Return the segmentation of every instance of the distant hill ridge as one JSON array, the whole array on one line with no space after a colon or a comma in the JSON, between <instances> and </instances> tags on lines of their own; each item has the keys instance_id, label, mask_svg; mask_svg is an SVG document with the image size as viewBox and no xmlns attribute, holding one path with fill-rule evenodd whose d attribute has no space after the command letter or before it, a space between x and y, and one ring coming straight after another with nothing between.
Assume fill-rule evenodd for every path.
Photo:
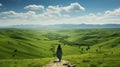
<instances>
[{"instance_id":1,"label":"distant hill ridge","mask_svg":"<svg viewBox=\"0 0 120 67\"><path fill-rule=\"evenodd\" d=\"M24 25L13 25L5 26L1 26L0 28L120 28L120 24L61 24L47 25L42 25L30 24L26 24Z\"/></svg>"}]
</instances>

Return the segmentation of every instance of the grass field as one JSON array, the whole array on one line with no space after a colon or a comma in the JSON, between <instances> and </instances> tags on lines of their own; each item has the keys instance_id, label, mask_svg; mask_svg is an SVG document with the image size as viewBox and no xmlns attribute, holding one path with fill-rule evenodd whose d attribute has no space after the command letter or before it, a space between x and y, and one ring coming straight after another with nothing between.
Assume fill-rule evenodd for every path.
<instances>
[{"instance_id":1,"label":"grass field","mask_svg":"<svg viewBox=\"0 0 120 67\"><path fill-rule=\"evenodd\" d=\"M12 29L8 28L10 29L0 29L0 67L41 67L46 64L55 59L54 55L58 44L61 44L63 51L63 59L68 60L73 64L76 64L77 66L78 67L119 67L120 65L120 30L119 28L101 29L43 29Z\"/></svg>"}]
</instances>

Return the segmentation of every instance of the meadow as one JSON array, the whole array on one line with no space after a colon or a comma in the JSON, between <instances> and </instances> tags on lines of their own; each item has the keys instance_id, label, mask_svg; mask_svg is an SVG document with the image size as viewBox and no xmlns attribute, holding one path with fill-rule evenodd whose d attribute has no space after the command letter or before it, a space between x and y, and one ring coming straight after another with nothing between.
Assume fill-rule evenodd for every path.
<instances>
[{"instance_id":1,"label":"meadow","mask_svg":"<svg viewBox=\"0 0 120 67\"><path fill-rule=\"evenodd\" d=\"M76 66L79 67L119 67L120 65L120 29L118 28L107 28L89 29L27 29L5 28L1 28L0 31L0 67L41 67L46 64L55 59L55 54L58 44L61 44L63 52L63 58L64 60L68 60L70 63L78 65Z\"/></svg>"}]
</instances>

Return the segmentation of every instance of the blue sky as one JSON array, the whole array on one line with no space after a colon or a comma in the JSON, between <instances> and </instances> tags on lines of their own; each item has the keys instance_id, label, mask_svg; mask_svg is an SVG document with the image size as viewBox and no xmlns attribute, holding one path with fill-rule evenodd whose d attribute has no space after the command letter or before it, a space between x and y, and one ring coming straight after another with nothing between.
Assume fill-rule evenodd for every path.
<instances>
[{"instance_id":1,"label":"blue sky","mask_svg":"<svg viewBox=\"0 0 120 67\"><path fill-rule=\"evenodd\" d=\"M119 24L120 22L119 17L120 19L120 0L0 0L0 25L20 24L46 24L44 25L51 24L79 24L83 23L90 24L105 24L112 23ZM21 20L22 22L19 21ZM69 19L71 20L68 20Z\"/></svg>"},{"instance_id":2,"label":"blue sky","mask_svg":"<svg viewBox=\"0 0 120 67\"><path fill-rule=\"evenodd\" d=\"M39 5L44 5L46 7L50 5L54 5L53 6L57 5L61 5L66 6L70 4L71 3L78 2L79 3L86 8L86 12L98 12L108 10L112 10L120 7L120 0L0 0L0 4L1 3L5 6L1 7L1 8L0 12L5 11L11 10L18 11L18 12L25 11L23 8L28 5L34 4Z\"/></svg>"}]
</instances>

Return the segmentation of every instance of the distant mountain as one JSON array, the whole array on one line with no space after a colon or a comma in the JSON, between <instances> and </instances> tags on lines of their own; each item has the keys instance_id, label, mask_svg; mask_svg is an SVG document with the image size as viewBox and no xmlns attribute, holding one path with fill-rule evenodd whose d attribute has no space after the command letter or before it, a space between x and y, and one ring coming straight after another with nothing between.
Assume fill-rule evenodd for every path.
<instances>
[{"instance_id":1,"label":"distant mountain","mask_svg":"<svg viewBox=\"0 0 120 67\"><path fill-rule=\"evenodd\" d=\"M0 27L1 28L56 28L54 29L59 28L120 28L120 24L62 24L48 25L35 25L29 24L31 25L27 24L25 25L11 25L4 27Z\"/></svg>"}]
</instances>

